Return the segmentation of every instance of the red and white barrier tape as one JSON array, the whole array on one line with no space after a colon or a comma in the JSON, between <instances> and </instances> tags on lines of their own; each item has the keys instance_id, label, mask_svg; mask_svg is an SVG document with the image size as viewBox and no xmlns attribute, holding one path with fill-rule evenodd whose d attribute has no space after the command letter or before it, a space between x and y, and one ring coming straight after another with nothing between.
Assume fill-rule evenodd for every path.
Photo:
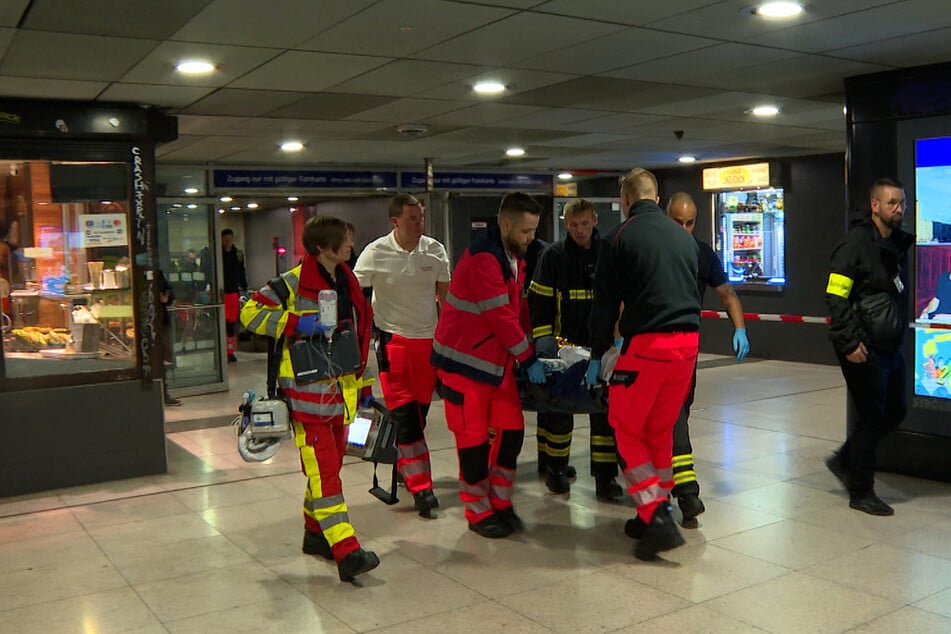
<instances>
[{"instance_id":1,"label":"red and white barrier tape","mask_svg":"<svg viewBox=\"0 0 951 634\"><path fill-rule=\"evenodd\" d=\"M795 323L829 324L832 320L828 317L751 313L744 313L744 319L747 321L761 321ZM942 323L933 322L929 323L914 323L910 324L911 328L918 329L951 330L951 323ZM702 310L700 316L704 318L725 319L729 319L729 315L724 311Z\"/></svg>"}]
</instances>

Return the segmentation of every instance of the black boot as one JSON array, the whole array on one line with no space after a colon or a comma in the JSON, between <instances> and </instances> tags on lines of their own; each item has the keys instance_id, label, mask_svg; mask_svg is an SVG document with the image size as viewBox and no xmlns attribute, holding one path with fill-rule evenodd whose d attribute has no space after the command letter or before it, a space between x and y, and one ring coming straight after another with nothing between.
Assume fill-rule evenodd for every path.
<instances>
[{"instance_id":1,"label":"black boot","mask_svg":"<svg viewBox=\"0 0 951 634\"><path fill-rule=\"evenodd\" d=\"M882 500L872 490L867 492L850 494L850 508L861 511L874 516L890 516L894 515L894 509Z\"/></svg>"},{"instance_id":2,"label":"black boot","mask_svg":"<svg viewBox=\"0 0 951 634\"><path fill-rule=\"evenodd\" d=\"M640 517L636 515L633 519L629 519L625 522L624 531L629 538L640 540L643 536L646 525Z\"/></svg>"},{"instance_id":3,"label":"black boot","mask_svg":"<svg viewBox=\"0 0 951 634\"><path fill-rule=\"evenodd\" d=\"M849 470L844 463L840 452L835 452L826 459L825 463L830 472L836 477L847 491L851 491L855 489L854 479Z\"/></svg>"},{"instance_id":4,"label":"black boot","mask_svg":"<svg viewBox=\"0 0 951 634\"><path fill-rule=\"evenodd\" d=\"M575 480L577 476L577 472L574 466L568 465L565 469L565 473L566 477L570 480Z\"/></svg>"},{"instance_id":5,"label":"black boot","mask_svg":"<svg viewBox=\"0 0 951 634\"><path fill-rule=\"evenodd\" d=\"M323 533L313 532L309 530L305 529L302 547L302 552L308 555L314 555L319 556L327 560L333 560L332 548L327 541Z\"/></svg>"},{"instance_id":6,"label":"black boot","mask_svg":"<svg viewBox=\"0 0 951 634\"><path fill-rule=\"evenodd\" d=\"M506 509L498 511L496 511L496 515L504 521L509 527L513 533L524 531L524 524L515 512L513 506Z\"/></svg>"},{"instance_id":7,"label":"black boot","mask_svg":"<svg viewBox=\"0 0 951 634\"><path fill-rule=\"evenodd\" d=\"M432 489L424 489L413 494L416 512L417 511L421 517L429 519L436 519L431 510L439 507L439 503Z\"/></svg>"},{"instance_id":8,"label":"black boot","mask_svg":"<svg viewBox=\"0 0 951 634\"><path fill-rule=\"evenodd\" d=\"M373 552L358 548L350 553L342 560L337 564L339 577L341 581L348 582L353 581L356 576L370 571L374 569L379 565L380 561L377 555Z\"/></svg>"},{"instance_id":9,"label":"black boot","mask_svg":"<svg viewBox=\"0 0 951 634\"><path fill-rule=\"evenodd\" d=\"M624 494L624 490L616 481L614 477L596 477L596 498L602 501L615 502L621 499Z\"/></svg>"},{"instance_id":10,"label":"black boot","mask_svg":"<svg viewBox=\"0 0 951 634\"><path fill-rule=\"evenodd\" d=\"M651 520L646 526L640 539L634 549L634 554L637 559L645 561L653 560L659 552L670 550L686 543L671 515L671 508L664 502L657 506Z\"/></svg>"},{"instance_id":11,"label":"black boot","mask_svg":"<svg viewBox=\"0 0 951 634\"><path fill-rule=\"evenodd\" d=\"M699 524L696 517L705 511L705 506L697 494L688 494L678 497L678 504L683 516L682 527L691 529L698 528Z\"/></svg>"},{"instance_id":12,"label":"black boot","mask_svg":"<svg viewBox=\"0 0 951 634\"><path fill-rule=\"evenodd\" d=\"M570 489L570 484L569 479L564 470L551 467L549 467L547 472L546 481L546 486L552 493L559 494L569 493Z\"/></svg>"},{"instance_id":13,"label":"black boot","mask_svg":"<svg viewBox=\"0 0 951 634\"><path fill-rule=\"evenodd\" d=\"M512 529L506 521L497 514L493 513L479 522L469 524L469 529L486 538L492 539L503 538L511 535Z\"/></svg>"}]
</instances>

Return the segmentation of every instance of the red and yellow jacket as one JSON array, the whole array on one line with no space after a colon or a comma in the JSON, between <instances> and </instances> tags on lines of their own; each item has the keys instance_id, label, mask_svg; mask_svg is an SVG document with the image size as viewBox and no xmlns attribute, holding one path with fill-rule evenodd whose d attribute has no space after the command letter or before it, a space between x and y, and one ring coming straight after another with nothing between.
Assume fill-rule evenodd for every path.
<instances>
[{"instance_id":1,"label":"red and yellow jacket","mask_svg":"<svg viewBox=\"0 0 951 634\"><path fill-rule=\"evenodd\" d=\"M522 285L516 278L502 246L500 230L496 227L476 238L463 255L455 269L445 304L437 323L431 360L435 367L492 385L500 385L512 356L523 365L530 365L534 360L534 350L529 334L531 326L527 303L522 295ZM525 261L518 259L519 279L524 276Z\"/></svg>"},{"instance_id":2,"label":"red and yellow jacket","mask_svg":"<svg viewBox=\"0 0 951 634\"><path fill-rule=\"evenodd\" d=\"M345 264L340 264L339 269L345 276L348 292L353 308L353 323L359 347L362 364L358 372L330 379L304 384L296 384L288 346L294 342L297 323L302 315L318 312L318 292L332 287L319 269L319 264L314 256L306 255L299 265L281 274L289 295L283 302L273 280L252 295L242 308L240 318L243 325L252 332L274 338L284 337L277 383L289 401L293 418L304 423L349 424L355 416L361 392L366 393L374 379L363 377L367 361L372 321L372 310L350 268Z\"/></svg>"}]
</instances>

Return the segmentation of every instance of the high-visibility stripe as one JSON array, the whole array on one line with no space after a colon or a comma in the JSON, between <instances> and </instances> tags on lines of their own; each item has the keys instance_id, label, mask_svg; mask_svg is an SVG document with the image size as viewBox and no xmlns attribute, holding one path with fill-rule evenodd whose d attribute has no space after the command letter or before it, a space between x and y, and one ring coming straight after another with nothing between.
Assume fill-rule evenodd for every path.
<instances>
[{"instance_id":1,"label":"high-visibility stripe","mask_svg":"<svg viewBox=\"0 0 951 634\"><path fill-rule=\"evenodd\" d=\"M547 286L541 284L533 280L530 284L528 291L547 297L554 297L554 288Z\"/></svg>"},{"instance_id":2,"label":"high-visibility stripe","mask_svg":"<svg viewBox=\"0 0 951 634\"><path fill-rule=\"evenodd\" d=\"M447 303L461 311L476 314L480 314L494 308L500 307L508 304L510 299L507 293L498 295L488 299L476 302L470 302L457 297L450 292L447 296Z\"/></svg>"},{"instance_id":3,"label":"high-visibility stripe","mask_svg":"<svg viewBox=\"0 0 951 634\"><path fill-rule=\"evenodd\" d=\"M399 470L400 474L403 475L404 479L414 475L427 474L431 472L430 464L428 460L424 460L420 461L415 461L403 463Z\"/></svg>"},{"instance_id":4,"label":"high-visibility stripe","mask_svg":"<svg viewBox=\"0 0 951 634\"><path fill-rule=\"evenodd\" d=\"M674 456L672 460L672 467L685 466L693 466L693 459L691 454L686 454L684 455Z\"/></svg>"},{"instance_id":5,"label":"high-visibility stripe","mask_svg":"<svg viewBox=\"0 0 951 634\"><path fill-rule=\"evenodd\" d=\"M837 273L830 273L826 291L826 293L832 295L847 299L849 298L854 282L851 278Z\"/></svg>"},{"instance_id":6,"label":"high-visibility stripe","mask_svg":"<svg viewBox=\"0 0 951 634\"><path fill-rule=\"evenodd\" d=\"M562 449L554 448L549 445L546 450L546 454L551 457L568 457L570 454L570 446Z\"/></svg>"},{"instance_id":7,"label":"high-visibility stripe","mask_svg":"<svg viewBox=\"0 0 951 634\"><path fill-rule=\"evenodd\" d=\"M673 477L674 483L678 485L683 484L689 482L693 482L697 480L696 476L696 472L692 470L677 472L674 473Z\"/></svg>"},{"instance_id":8,"label":"high-visibility stripe","mask_svg":"<svg viewBox=\"0 0 951 634\"><path fill-rule=\"evenodd\" d=\"M658 470L658 475L662 487L665 483L669 483L673 481L673 472L671 468L662 468Z\"/></svg>"},{"instance_id":9,"label":"high-visibility stripe","mask_svg":"<svg viewBox=\"0 0 951 634\"><path fill-rule=\"evenodd\" d=\"M397 446L401 458L409 460L410 459L420 457L429 453L428 447L424 439L410 444L401 444Z\"/></svg>"},{"instance_id":10,"label":"high-visibility stripe","mask_svg":"<svg viewBox=\"0 0 951 634\"><path fill-rule=\"evenodd\" d=\"M639 486L650 481L652 479L657 478L657 473L651 463L645 463L641 465L627 469L623 474L626 482L630 486Z\"/></svg>"},{"instance_id":11,"label":"high-visibility stripe","mask_svg":"<svg viewBox=\"0 0 951 634\"><path fill-rule=\"evenodd\" d=\"M515 471L494 464L489 471L489 478L491 495L499 500L507 501L511 500Z\"/></svg>"},{"instance_id":12,"label":"high-visibility stripe","mask_svg":"<svg viewBox=\"0 0 951 634\"><path fill-rule=\"evenodd\" d=\"M308 478L308 491L318 497L321 495L321 479L315 451L313 447L307 443L307 435L305 430L303 424L294 419L293 424L295 435L295 444L299 449L302 464L304 469L304 473Z\"/></svg>"},{"instance_id":13,"label":"high-visibility stripe","mask_svg":"<svg viewBox=\"0 0 951 634\"><path fill-rule=\"evenodd\" d=\"M433 342L433 349L435 353L449 360L456 361L480 371L493 376L500 377L504 376L505 366L496 365L474 356L446 346L435 340Z\"/></svg>"},{"instance_id":14,"label":"high-visibility stripe","mask_svg":"<svg viewBox=\"0 0 951 634\"><path fill-rule=\"evenodd\" d=\"M532 335L534 339L537 339L545 336L549 336L553 335L554 330L552 325L546 324L547 325L538 326L533 328Z\"/></svg>"},{"instance_id":15,"label":"high-visibility stripe","mask_svg":"<svg viewBox=\"0 0 951 634\"><path fill-rule=\"evenodd\" d=\"M606 436L592 435L590 441L591 446L604 447L609 447L613 448L616 446L614 437L610 436Z\"/></svg>"},{"instance_id":16,"label":"high-visibility stripe","mask_svg":"<svg viewBox=\"0 0 951 634\"><path fill-rule=\"evenodd\" d=\"M514 356L518 356L528 350L531 344L531 340L526 336L520 342L508 348L509 352Z\"/></svg>"},{"instance_id":17,"label":"high-visibility stripe","mask_svg":"<svg viewBox=\"0 0 951 634\"><path fill-rule=\"evenodd\" d=\"M565 434L554 434L547 430L538 428L537 435L545 438L548 442L562 444L571 442L573 436L572 432Z\"/></svg>"},{"instance_id":18,"label":"high-visibility stripe","mask_svg":"<svg viewBox=\"0 0 951 634\"><path fill-rule=\"evenodd\" d=\"M568 289L568 299L576 301L581 300L593 300L593 291L586 289Z\"/></svg>"},{"instance_id":19,"label":"high-visibility stripe","mask_svg":"<svg viewBox=\"0 0 951 634\"><path fill-rule=\"evenodd\" d=\"M466 506L466 510L477 516L484 514L492 510L491 504L488 498L489 486L489 480L487 478L474 485L469 484L464 481L460 481L460 498Z\"/></svg>"},{"instance_id":20,"label":"high-visibility stripe","mask_svg":"<svg viewBox=\"0 0 951 634\"><path fill-rule=\"evenodd\" d=\"M612 452L591 452L591 461L598 463L614 463L617 461L617 457L616 453Z\"/></svg>"}]
</instances>

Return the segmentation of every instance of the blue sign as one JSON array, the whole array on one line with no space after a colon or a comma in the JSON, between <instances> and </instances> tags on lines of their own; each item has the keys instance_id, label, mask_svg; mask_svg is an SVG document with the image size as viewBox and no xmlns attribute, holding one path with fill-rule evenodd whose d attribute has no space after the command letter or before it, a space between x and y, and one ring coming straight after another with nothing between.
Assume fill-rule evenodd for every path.
<instances>
[{"instance_id":1,"label":"blue sign","mask_svg":"<svg viewBox=\"0 0 951 634\"><path fill-rule=\"evenodd\" d=\"M553 175L541 174L472 173L468 172L437 172L434 176L434 183L435 189L449 190L544 190L551 191L553 187ZM426 176L424 172L401 172L400 187L404 189L424 189L426 185Z\"/></svg>"},{"instance_id":2,"label":"blue sign","mask_svg":"<svg viewBox=\"0 0 951 634\"><path fill-rule=\"evenodd\" d=\"M214 187L219 188L233 188L237 189L254 188L294 189L315 188L345 188L350 189L363 188L396 188L396 172L357 171L314 171L292 170L247 170L235 169L219 170L215 169L213 175Z\"/></svg>"}]
</instances>

